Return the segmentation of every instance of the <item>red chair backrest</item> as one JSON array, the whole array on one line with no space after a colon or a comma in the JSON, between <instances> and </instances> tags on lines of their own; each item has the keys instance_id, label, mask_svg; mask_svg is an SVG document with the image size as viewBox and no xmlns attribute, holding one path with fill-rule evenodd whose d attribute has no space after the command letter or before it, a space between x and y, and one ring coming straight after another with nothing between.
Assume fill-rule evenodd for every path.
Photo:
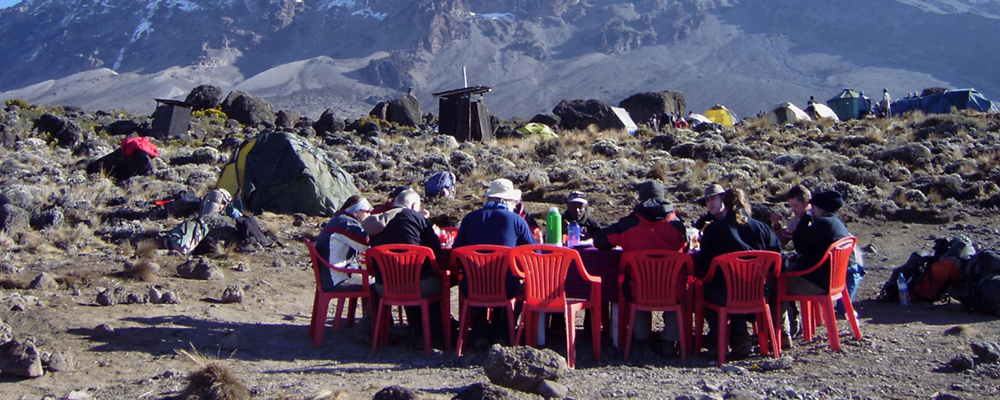
<instances>
[{"instance_id":1,"label":"red chair backrest","mask_svg":"<svg viewBox=\"0 0 1000 400\"><path fill-rule=\"evenodd\" d=\"M851 255L853 252L857 239L853 237L848 237L836 241L828 248L827 255L823 258L829 258L831 276L830 280L831 284L830 291L831 294L841 293L846 285L846 277Z\"/></svg>"},{"instance_id":2,"label":"red chair backrest","mask_svg":"<svg viewBox=\"0 0 1000 400\"><path fill-rule=\"evenodd\" d=\"M524 245L515 247L510 250L510 256L516 269L524 278L524 287L525 303L531 305L552 306L566 303L566 276L571 264L575 262L584 277L586 273L578 252L572 249L549 245Z\"/></svg>"},{"instance_id":3,"label":"red chair backrest","mask_svg":"<svg viewBox=\"0 0 1000 400\"><path fill-rule=\"evenodd\" d=\"M383 297L390 300L409 301L420 300L420 276L423 265L429 261L434 269L437 270L435 255L431 249L427 247L407 244L389 244L369 248L366 252L366 258L371 272L372 265L376 266L381 277L383 286Z\"/></svg>"},{"instance_id":4,"label":"red chair backrest","mask_svg":"<svg viewBox=\"0 0 1000 400\"><path fill-rule=\"evenodd\" d=\"M509 256L510 248L504 246L490 245L472 245L453 249L451 253L451 264L456 270L465 275L468 288L468 300L473 301L480 301L485 302L502 301L506 299L505 286L506 276L511 267L511 261Z\"/></svg>"},{"instance_id":5,"label":"red chair backrest","mask_svg":"<svg viewBox=\"0 0 1000 400\"><path fill-rule=\"evenodd\" d=\"M693 261L690 255L678 251L658 250L646 250L625 252L620 263L622 272L627 272L631 283L633 302L640 305L659 306L673 305L684 299L678 297L685 287L687 278L691 273L693 266Z\"/></svg>"},{"instance_id":6,"label":"red chair backrest","mask_svg":"<svg viewBox=\"0 0 1000 400\"><path fill-rule=\"evenodd\" d=\"M321 287L320 272L319 264L320 260L321 260L317 251L314 244L308 239L303 240L309 252L315 279L318 291L322 291Z\"/></svg>"},{"instance_id":7,"label":"red chair backrest","mask_svg":"<svg viewBox=\"0 0 1000 400\"><path fill-rule=\"evenodd\" d=\"M712 268L719 268L724 275L727 286L727 302L726 307L737 308L747 308L759 305L761 300L765 298L765 280L770 275L775 275L780 271L781 261L781 256L778 252L753 250L755 251L740 251L716 256L712 262Z\"/></svg>"}]
</instances>

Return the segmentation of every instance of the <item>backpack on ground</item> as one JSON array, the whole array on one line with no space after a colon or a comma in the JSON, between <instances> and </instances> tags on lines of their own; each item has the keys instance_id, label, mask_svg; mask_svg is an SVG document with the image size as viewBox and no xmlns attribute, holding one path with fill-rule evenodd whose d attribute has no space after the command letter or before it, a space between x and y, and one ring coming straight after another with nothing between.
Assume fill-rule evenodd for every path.
<instances>
[{"instance_id":1,"label":"backpack on ground","mask_svg":"<svg viewBox=\"0 0 1000 400\"><path fill-rule=\"evenodd\" d=\"M884 301L898 301L898 292L897 279L900 274L904 276L910 287L909 293L912 300L919 300L938 301L946 298L948 294L948 287L960 279L960 271L974 253L975 249L970 239L963 235L957 235L952 239L940 238L935 240L932 253L913 252L905 264L893 270L888 281L884 284L878 299Z\"/></svg>"},{"instance_id":2,"label":"backpack on ground","mask_svg":"<svg viewBox=\"0 0 1000 400\"><path fill-rule=\"evenodd\" d=\"M243 214L236 218L236 226L239 239L241 243L248 244L257 243L264 247L270 247L276 242L266 234L261 228L257 220L252 216L248 214Z\"/></svg>"},{"instance_id":3,"label":"backpack on ground","mask_svg":"<svg viewBox=\"0 0 1000 400\"><path fill-rule=\"evenodd\" d=\"M985 250L972 257L959 272L960 278L948 288L948 294L971 310L1000 316L1000 254L993 250Z\"/></svg>"},{"instance_id":4,"label":"backpack on ground","mask_svg":"<svg viewBox=\"0 0 1000 400\"><path fill-rule=\"evenodd\" d=\"M434 197L449 197L454 186L455 182L455 175L450 172L438 172L431 176L425 184L425 197L429 198Z\"/></svg>"},{"instance_id":5,"label":"backpack on ground","mask_svg":"<svg viewBox=\"0 0 1000 400\"><path fill-rule=\"evenodd\" d=\"M167 248L178 252L183 255L189 255L207 235L209 230L208 224L198 219L187 220L176 226L167 233L166 244Z\"/></svg>"},{"instance_id":6,"label":"backpack on ground","mask_svg":"<svg viewBox=\"0 0 1000 400\"><path fill-rule=\"evenodd\" d=\"M219 189L213 190L206 194L201 204L201 209L199 215L203 217L207 215L223 213L222 212L233 200L232 195L225 189Z\"/></svg>"}]
</instances>

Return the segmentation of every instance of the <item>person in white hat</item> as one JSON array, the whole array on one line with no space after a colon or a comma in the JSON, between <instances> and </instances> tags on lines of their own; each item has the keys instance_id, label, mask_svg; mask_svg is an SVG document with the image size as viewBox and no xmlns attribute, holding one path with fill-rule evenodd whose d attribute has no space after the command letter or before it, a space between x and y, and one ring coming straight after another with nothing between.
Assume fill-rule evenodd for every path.
<instances>
[{"instance_id":1,"label":"person in white hat","mask_svg":"<svg viewBox=\"0 0 1000 400\"><path fill-rule=\"evenodd\" d=\"M486 192L484 205L479 209L471 212L462 219L457 236L454 243L454 247L473 245L496 245L510 247L536 243L527 222L518 214L513 211L521 198L521 191L514 188L513 183L506 179L496 179L490 183L489 188ZM471 335L473 347L484 348L495 338L505 337L507 325L504 312L493 312L494 320L487 322L485 309L478 308L473 310ZM512 272L508 272L505 283L506 298L513 298L521 289L521 282ZM460 290L463 294L468 292L468 283L463 279L459 284Z\"/></svg>"}]
</instances>

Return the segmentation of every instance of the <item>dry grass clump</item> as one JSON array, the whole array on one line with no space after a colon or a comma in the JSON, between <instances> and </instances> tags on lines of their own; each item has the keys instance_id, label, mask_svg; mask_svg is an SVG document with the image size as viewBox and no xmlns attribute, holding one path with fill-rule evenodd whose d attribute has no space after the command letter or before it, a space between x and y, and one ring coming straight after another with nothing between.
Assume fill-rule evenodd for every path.
<instances>
[{"instance_id":1,"label":"dry grass clump","mask_svg":"<svg viewBox=\"0 0 1000 400\"><path fill-rule=\"evenodd\" d=\"M216 360L212 360L196 351L188 352L184 350L177 350L178 354L186 357L200 368L188 375L189 382L183 392L184 398L191 400L246 400L252 398L249 390L230 368Z\"/></svg>"},{"instance_id":2,"label":"dry grass clump","mask_svg":"<svg viewBox=\"0 0 1000 400\"><path fill-rule=\"evenodd\" d=\"M156 279L159 266L149 259L145 258L142 258L133 263L129 262L125 264L125 269L121 275L123 278L135 281L147 282L151 282Z\"/></svg>"}]
</instances>

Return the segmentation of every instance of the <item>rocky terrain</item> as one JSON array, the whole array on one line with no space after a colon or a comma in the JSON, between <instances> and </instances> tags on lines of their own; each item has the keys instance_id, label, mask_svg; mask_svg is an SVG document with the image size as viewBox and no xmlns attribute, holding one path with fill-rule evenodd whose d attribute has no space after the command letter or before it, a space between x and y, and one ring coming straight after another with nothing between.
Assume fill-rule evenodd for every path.
<instances>
[{"instance_id":1,"label":"rocky terrain","mask_svg":"<svg viewBox=\"0 0 1000 400\"><path fill-rule=\"evenodd\" d=\"M852 340L840 321L843 353L829 352L824 328L813 343L800 340L777 361L756 355L721 367L702 354L683 361L656 355L639 345L628 362L606 341L598 364L588 346L580 342L577 369L563 372L558 380L572 398L713 399L911 398L980 399L1000 397L1000 365L994 361L1000 325L995 316L969 313L958 303L916 303L909 308L873 301L890 272L914 251L928 249L935 238L965 233L981 248L997 247L1000 195L1000 114L961 113L889 119L769 126L757 120L735 129L653 130L643 127L635 135L594 129L562 130L557 138L518 137L506 122L497 131L507 133L494 144L462 143L436 133L431 125L404 126L369 116L345 121L330 117L328 126L284 111L258 122L213 108L195 112L187 136L152 138L160 151L152 172L119 181L105 173L86 174L88 163L114 150L127 133L148 131L148 118L121 112L35 105L9 100L0 116L0 340L3 397L14 399L80 399L199 398L186 389L209 376L243 383L254 398L369 398L393 384L416 391L419 399L451 398L474 384L486 382L487 349L471 349L462 357L438 350L426 359L402 329L391 333L390 345L372 356L367 328L328 329L321 349L306 336L315 284L303 240L317 235L325 217L263 213L257 217L280 245L266 248L236 243L230 230L218 228L194 258L157 248L158 238L180 222L154 203L190 189L203 196L214 184L236 145L265 129L287 130L305 137L353 175L358 190L377 203L397 184L420 186L431 173L446 170L458 175L457 196L425 204L438 224L449 225L479 205L488 181L505 176L523 190L527 209L538 214L561 203L569 190L587 191L598 220L609 223L626 214L634 203L633 185L648 179L661 180L684 220L693 221L702 212L692 201L710 181L748 190L758 217L786 210L776 197L795 183L843 192L847 203L841 214L866 251L868 273L856 302L864 340ZM192 280L190 262L203 264L214 272ZM14 368L12 353L30 361L24 368ZM564 355L557 338L549 347Z\"/></svg>"}]
</instances>

